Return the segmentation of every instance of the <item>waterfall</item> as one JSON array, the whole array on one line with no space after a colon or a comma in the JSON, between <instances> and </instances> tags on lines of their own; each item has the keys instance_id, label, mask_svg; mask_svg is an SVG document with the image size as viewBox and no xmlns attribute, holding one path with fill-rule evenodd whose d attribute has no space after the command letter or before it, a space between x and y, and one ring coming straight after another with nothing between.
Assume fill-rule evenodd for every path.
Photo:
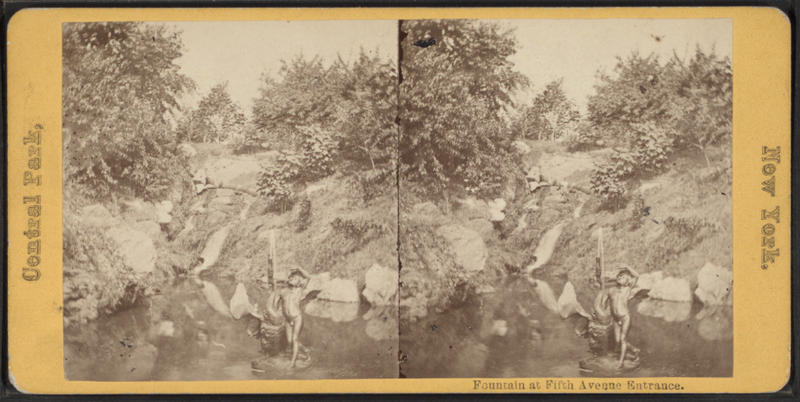
<instances>
[{"instance_id":1,"label":"waterfall","mask_svg":"<svg viewBox=\"0 0 800 402\"><path fill-rule=\"evenodd\" d=\"M534 253L536 260L534 264L530 265L526 268L525 272L529 274L535 270L547 264L551 257L555 247L564 227L564 223L562 222L547 231L540 240Z\"/></svg>"},{"instance_id":2,"label":"waterfall","mask_svg":"<svg viewBox=\"0 0 800 402\"><path fill-rule=\"evenodd\" d=\"M226 225L226 226L214 233L209 239L201 254L201 258L203 259L203 263L195 268L192 273L197 274L212 266L216 262L219 257L230 230L230 225Z\"/></svg>"}]
</instances>

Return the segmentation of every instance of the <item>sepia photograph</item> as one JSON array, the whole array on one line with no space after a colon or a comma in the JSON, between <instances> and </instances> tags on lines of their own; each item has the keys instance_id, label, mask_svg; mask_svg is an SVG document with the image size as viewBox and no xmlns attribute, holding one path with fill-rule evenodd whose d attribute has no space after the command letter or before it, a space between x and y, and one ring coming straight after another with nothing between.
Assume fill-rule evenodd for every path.
<instances>
[{"instance_id":1,"label":"sepia photograph","mask_svg":"<svg viewBox=\"0 0 800 402\"><path fill-rule=\"evenodd\" d=\"M64 23L62 27L63 257L64 370L67 381L168 381L409 378L729 377L733 376L732 19L595 19L141 22Z\"/></svg>"},{"instance_id":2,"label":"sepia photograph","mask_svg":"<svg viewBox=\"0 0 800 402\"><path fill-rule=\"evenodd\" d=\"M345 21L90 22L62 24L63 249L64 376L71 381L209 381L289 379L398 378L397 157L397 20Z\"/></svg>"},{"instance_id":3,"label":"sepia photograph","mask_svg":"<svg viewBox=\"0 0 800 402\"><path fill-rule=\"evenodd\" d=\"M400 139L399 144L400 378L725 377L733 376L732 69L732 19L520 19L512 20L400 20ZM520 384L475 380L474 390L495 390ZM547 383L550 391L574 389L571 382Z\"/></svg>"}]
</instances>

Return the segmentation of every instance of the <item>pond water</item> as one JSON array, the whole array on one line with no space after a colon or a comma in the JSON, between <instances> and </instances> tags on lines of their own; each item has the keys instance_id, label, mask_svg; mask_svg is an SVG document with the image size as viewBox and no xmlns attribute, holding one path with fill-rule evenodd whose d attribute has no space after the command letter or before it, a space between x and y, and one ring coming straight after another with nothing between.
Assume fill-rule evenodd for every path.
<instances>
[{"instance_id":1,"label":"pond water","mask_svg":"<svg viewBox=\"0 0 800 402\"><path fill-rule=\"evenodd\" d=\"M398 377L397 360L397 308L372 309L366 304L324 302L316 300L304 301L302 306L306 314L300 341L313 351L310 366L292 371L279 367L257 371L251 369L251 362L261 356L259 341L248 336L246 330L251 316L246 316L237 321L230 316L229 303L237 283L224 279L202 280L195 278L178 278L160 285L155 295L133 307L82 326L65 328L65 371L67 380L116 381L164 381L355 378L394 378ZM263 309L267 293L259 284L246 284L250 299Z\"/></svg>"},{"instance_id":2,"label":"pond water","mask_svg":"<svg viewBox=\"0 0 800 402\"><path fill-rule=\"evenodd\" d=\"M576 315L564 320L552 309L553 301L539 295L549 292L537 292L530 282L518 277L512 277L494 286L497 291L468 297L462 304L442 313L430 315L413 323L401 322L400 350L404 362L401 366L401 377L418 378L511 378L534 377L578 377L588 374L579 368L579 362L591 357L587 340L576 333L576 329L586 328L587 320ZM701 304L666 302L638 296L629 303L633 319L628 341L641 349L639 368L622 375L632 377L732 377L733 354L731 308L704 308ZM589 312L598 290L575 283L578 301ZM549 284L556 298L560 295L567 278L542 278L538 280Z\"/></svg>"}]
</instances>

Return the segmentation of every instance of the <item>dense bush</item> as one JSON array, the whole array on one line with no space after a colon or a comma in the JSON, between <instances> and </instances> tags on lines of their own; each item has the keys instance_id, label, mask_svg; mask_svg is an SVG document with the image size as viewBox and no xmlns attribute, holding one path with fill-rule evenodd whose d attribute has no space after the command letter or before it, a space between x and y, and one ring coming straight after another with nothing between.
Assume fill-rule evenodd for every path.
<instances>
[{"instance_id":1,"label":"dense bush","mask_svg":"<svg viewBox=\"0 0 800 402\"><path fill-rule=\"evenodd\" d=\"M401 22L401 30L408 34L401 43L403 55L400 106L401 135L400 140L401 179L416 183L425 188L429 194L447 200L449 191L463 191L468 188L477 189L495 195L506 180L507 167L512 148L512 133L503 116L513 104L512 93L528 85L527 79L513 69L513 64L508 58L516 52L516 43L512 33L504 31L497 24L464 20L415 20ZM423 48L412 44L435 37L436 44Z\"/></svg>"},{"instance_id":2,"label":"dense bush","mask_svg":"<svg viewBox=\"0 0 800 402\"><path fill-rule=\"evenodd\" d=\"M64 140L64 181L82 186L81 192L93 198L107 198L116 192L129 193L149 199L164 197L175 176L182 174L182 161L177 152L177 136L168 122L168 116L180 108L177 99L194 85L188 78L178 73L178 67L174 61L181 56L182 46L178 35L168 31L163 27L131 22L107 23L69 23L63 25L62 116Z\"/></svg>"},{"instance_id":3,"label":"dense bush","mask_svg":"<svg viewBox=\"0 0 800 402\"><path fill-rule=\"evenodd\" d=\"M293 203L295 182L303 166L295 155L282 155L276 164L263 167L258 182L258 191L261 196L269 198L273 201L274 209L281 212L285 212Z\"/></svg>"},{"instance_id":4,"label":"dense bush","mask_svg":"<svg viewBox=\"0 0 800 402\"><path fill-rule=\"evenodd\" d=\"M304 231L310 226L312 214L311 213L311 200L306 196L301 198L299 203L300 207L298 214L297 223L297 231Z\"/></svg>"},{"instance_id":5,"label":"dense bush","mask_svg":"<svg viewBox=\"0 0 800 402\"><path fill-rule=\"evenodd\" d=\"M63 280L64 322L66 326L82 324L111 312L124 305L132 303L143 293L152 280L152 276L136 272L124 265L122 257L118 252L117 244L105 236L102 230L86 222L72 210L67 208L64 214L63 247Z\"/></svg>"}]
</instances>

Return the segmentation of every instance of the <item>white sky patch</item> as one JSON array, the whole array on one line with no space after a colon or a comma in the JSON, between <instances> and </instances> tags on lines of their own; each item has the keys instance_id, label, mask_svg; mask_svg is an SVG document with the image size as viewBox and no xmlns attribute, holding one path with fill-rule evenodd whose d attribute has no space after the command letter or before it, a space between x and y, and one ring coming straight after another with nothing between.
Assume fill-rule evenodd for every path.
<instances>
[{"instance_id":1,"label":"white sky patch","mask_svg":"<svg viewBox=\"0 0 800 402\"><path fill-rule=\"evenodd\" d=\"M397 20L358 20L353 21L236 21L188 22L170 22L163 25L182 31L181 38L186 48L182 57L175 61L181 68L180 72L196 81L198 88L197 94L184 100L186 105L193 105L215 85L227 80L230 97L243 108L246 116L250 117L253 98L257 97L262 73L268 73L276 77L281 65L281 60L290 60L300 53L310 60L317 55L322 57L327 67L340 55L344 61L351 63L356 60L362 47L371 55L377 54L384 60L397 64Z\"/></svg>"},{"instance_id":2,"label":"white sky patch","mask_svg":"<svg viewBox=\"0 0 800 402\"><path fill-rule=\"evenodd\" d=\"M515 64L515 69L529 77L533 85L532 93L539 93L549 82L564 77L563 87L568 98L575 102L582 114L586 112L587 97L594 93L594 86L597 82L596 75L599 68L612 73L618 55L624 59L637 49L642 57L655 53L663 65L675 53L682 59L693 57L697 45L707 54L714 48L718 56L732 58L732 19L563 19L559 20L497 20L503 27L514 28L519 50L511 59Z\"/></svg>"}]
</instances>

